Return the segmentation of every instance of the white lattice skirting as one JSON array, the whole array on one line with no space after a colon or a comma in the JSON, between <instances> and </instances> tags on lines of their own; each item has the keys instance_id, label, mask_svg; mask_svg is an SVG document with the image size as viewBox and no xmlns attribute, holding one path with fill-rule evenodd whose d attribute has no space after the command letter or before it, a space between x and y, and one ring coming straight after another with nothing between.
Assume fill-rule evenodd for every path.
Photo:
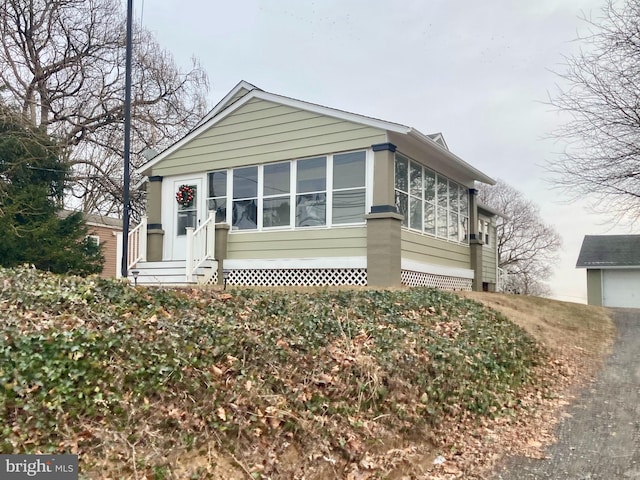
<instances>
[{"instance_id":1,"label":"white lattice skirting","mask_svg":"<svg viewBox=\"0 0 640 480\"><path fill-rule=\"evenodd\" d=\"M216 285L218 280L218 274L217 269L215 269L212 275L208 280L206 283L208 285Z\"/></svg>"},{"instance_id":2,"label":"white lattice skirting","mask_svg":"<svg viewBox=\"0 0 640 480\"><path fill-rule=\"evenodd\" d=\"M230 271L227 283L231 285L262 286L318 286L341 285L367 285L367 271L363 268L315 268L313 269L234 269Z\"/></svg>"},{"instance_id":3,"label":"white lattice skirting","mask_svg":"<svg viewBox=\"0 0 640 480\"><path fill-rule=\"evenodd\" d=\"M470 291L472 288L472 279L460 277L441 275L419 272L408 270L401 270L401 284L409 286L428 286L446 290L461 290Z\"/></svg>"}]
</instances>

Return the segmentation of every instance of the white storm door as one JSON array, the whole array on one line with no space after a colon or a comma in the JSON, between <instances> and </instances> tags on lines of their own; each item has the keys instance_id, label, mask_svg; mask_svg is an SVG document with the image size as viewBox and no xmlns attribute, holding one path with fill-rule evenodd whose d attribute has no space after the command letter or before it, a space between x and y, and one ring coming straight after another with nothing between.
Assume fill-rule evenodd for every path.
<instances>
[{"instance_id":1,"label":"white storm door","mask_svg":"<svg viewBox=\"0 0 640 480\"><path fill-rule=\"evenodd\" d=\"M175 180L173 183L173 189L174 195L173 204L172 255L172 260L186 260L186 227L193 227L195 230L200 224L205 193L202 189L202 180L198 178L189 179ZM194 192L194 196L193 201L187 204L179 204L176 199L175 196L182 185L188 185Z\"/></svg>"}]
</instances>

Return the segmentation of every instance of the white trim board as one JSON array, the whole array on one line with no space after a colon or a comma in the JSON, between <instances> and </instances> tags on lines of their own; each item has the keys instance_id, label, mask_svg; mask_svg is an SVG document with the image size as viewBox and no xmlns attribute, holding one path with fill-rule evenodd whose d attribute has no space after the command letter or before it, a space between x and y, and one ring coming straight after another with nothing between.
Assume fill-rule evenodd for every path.
<instances>
[{"instance_id":1,"label":"white trim board","mask_svg":"<svg viewBox=\"0 0 640 480\"><path fill-rule=\"evenodd\" d=\"M304 258L286 258L264 259L227 259L223 260L223 268L235 270L238 269L265 269L269 270L284 269L323 269L346 268L367 268L367 260L365 256L361 257L326 257Z\"/></svg>"},{"instance_id":2,"label":"white trim board","mask_svg":"<svg viewBox=\"0 0 640 480\"><path fill-rule=\"evenodd\" d=\"M474 279L474 271L470 269L465 269L461 268L430 264L420 262L403 258L401 260L401 269L406 270L437 275L446 276Z\"/></svg>"}]
</instances>

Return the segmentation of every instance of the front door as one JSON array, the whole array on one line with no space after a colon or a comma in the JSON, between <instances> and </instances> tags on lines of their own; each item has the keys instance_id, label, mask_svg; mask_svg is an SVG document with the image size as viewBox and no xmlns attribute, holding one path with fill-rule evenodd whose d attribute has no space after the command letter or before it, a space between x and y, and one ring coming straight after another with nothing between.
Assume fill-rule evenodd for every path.
<instances>
[{"instance_id":1,"label":"front door","mask_svg":"<svg viewBox=\"0 0 640 480\"><path fill-rule=\"evenodd\" d=\"M197 178L177 181L174 181L173 190L176 194L174 205L172 253L172 259L177 260L182 260L186 259L186 228L189 227L197 228L200 223L200 214L202 203L201 199L202 195L202 180ZM178 201L178 195L180 195L180 201Z\"/></svg>"}]
</instances>

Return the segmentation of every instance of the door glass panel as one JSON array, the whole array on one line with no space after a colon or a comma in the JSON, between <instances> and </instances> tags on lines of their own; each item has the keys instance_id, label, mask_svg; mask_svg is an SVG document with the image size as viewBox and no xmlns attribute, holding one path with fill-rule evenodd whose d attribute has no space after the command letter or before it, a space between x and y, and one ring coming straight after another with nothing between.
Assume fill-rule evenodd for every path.
<instances>
[{"instance_id":1,"label":"door glass panel","mask_svg":"<svg viewBox=\"0 0 640 480\"><path fill-rule=\"evenodd\" d=\"M193 199L187 203L182 203L178 205L177 220L177 235L182 236L186 235L186 228L191 227L196 228L197 218L198 190L196 185L189 185L193 193Z\"/></svg>"}]
</instances>

